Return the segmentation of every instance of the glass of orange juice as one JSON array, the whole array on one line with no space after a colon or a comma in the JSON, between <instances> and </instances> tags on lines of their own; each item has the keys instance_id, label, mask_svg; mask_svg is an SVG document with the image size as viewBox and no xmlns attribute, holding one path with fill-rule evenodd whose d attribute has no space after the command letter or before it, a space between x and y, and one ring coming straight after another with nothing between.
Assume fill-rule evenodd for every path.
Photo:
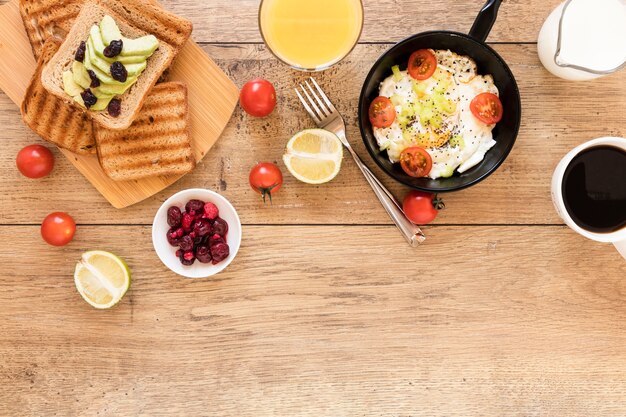
<instances>
[{"instance_id":1,"label":"glass of orange juice","mask_svg":"<svg viewBox=\"0 0 626 417\"><path fill-rule=\"evenodd\" d=\"M299 70L316 71L326 69L347 56L356 45L361 34L363 23L363 6L361 0L262 0L259 12L259 25L262 37L270 51L279 59L288 65Z\"/></svg>"}]
</instances>

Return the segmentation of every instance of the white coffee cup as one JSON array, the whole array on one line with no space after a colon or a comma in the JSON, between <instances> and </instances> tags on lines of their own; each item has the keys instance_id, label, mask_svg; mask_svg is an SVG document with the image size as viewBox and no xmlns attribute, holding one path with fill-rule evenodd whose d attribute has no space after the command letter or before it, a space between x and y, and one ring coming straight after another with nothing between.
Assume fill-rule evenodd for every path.
<instances>
[{"instance_id":1,"label":"white coffee cup","mask_svg":"<svg viewBox=\"0 0 626 417\"><path fill-rule=\"evenodd\" d=\"M554 173L552 181L552 199L555 207L559 215L569 227L581 235L598 242L613 243L622 256L626 259L626 227L611 233L595 233L584 229L577 225L569 214L564 203L562 189L563 177L567 168L572 160L583 151L592 147L604 145L612 146L626 150L626 139L617 137L605 137L592 140L581 145L575 148L566 155L558 165ZM621 180L626 181L626 179Z\"/></svg>"}]
</instances>

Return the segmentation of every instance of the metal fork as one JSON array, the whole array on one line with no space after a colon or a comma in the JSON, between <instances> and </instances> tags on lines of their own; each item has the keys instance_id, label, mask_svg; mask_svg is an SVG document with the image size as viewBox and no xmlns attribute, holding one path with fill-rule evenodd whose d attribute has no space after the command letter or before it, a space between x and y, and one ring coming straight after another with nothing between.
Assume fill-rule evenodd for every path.
<instances>
[{"instance_id":1,"label":"metal fork","mask_svg":"<svg viewBox=\"0 0 626 417\"><path fill-rule=\"evenodd\" d=\"M398 202L362 161L352 148L346 137L344 120L315 80L311 76L310 80L315 87L315 91L307 81L300 85L300 91L297 87L295 91L303 105L318 127L335 133L349 152L375 193L382 205L410 245L415 248L426 239L420 228L414 224L407 218Z\"/></svg>"}]
</instances>

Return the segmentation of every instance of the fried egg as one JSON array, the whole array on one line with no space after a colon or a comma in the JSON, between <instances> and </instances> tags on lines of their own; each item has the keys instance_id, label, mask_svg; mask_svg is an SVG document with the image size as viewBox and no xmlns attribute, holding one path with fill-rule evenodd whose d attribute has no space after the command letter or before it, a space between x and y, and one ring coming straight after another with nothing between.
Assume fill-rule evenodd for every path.
<instances>
[{"instance_id":1,"label":"fried egg","mask_svg":"<svg viewBox=\"0 0 626 417\"><path fill-rule=\"evenodd\" d=\"M432 158L434 164L428 176L433 179L452 176L455 171L463 173L480 163L488 150L495 146L492 131L495 125L486 125L474 117L470 109L471 100L481 93L488 92L498 95L499 93L491 75L478 76L475 62L467 56L462 56L448 50L431 50L437 59L437 69L429 79L419 81L414 79L405 71L401 71L397 66L393 68L393 73L380 84L379 95L390 98L396 110L396 120L389 128L373 128L380 150L387 150L390 162L397 163L403 150L412 146L419 146L425 148Z\"/></svg>"}]
</instances>

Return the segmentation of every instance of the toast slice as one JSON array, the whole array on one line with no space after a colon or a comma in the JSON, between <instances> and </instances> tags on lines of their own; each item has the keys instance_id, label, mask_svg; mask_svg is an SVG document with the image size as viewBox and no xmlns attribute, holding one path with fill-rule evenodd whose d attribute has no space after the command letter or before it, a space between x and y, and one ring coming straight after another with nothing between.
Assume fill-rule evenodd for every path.
<instances>
[{"instance_id":1,"label":"toast slice","mask_svg":"<svg viewBox=\"0 0 626 417\"><path fill-rule=\"evenodd\" d=\"M168 82L156 85L149 94L139 116L129 129L122 131L96 127L96 140L99 159L104 172L112 179L118 181L131 180L153 176L180 175L190 172L196 165L192 150L189 128L188 96L185 84L178 82Z\"/></svg>"},{"instance_id":2,"label":"toast slice","mask_svg":"<svg viewBox=\"0 0 626 417\"><path fill-rule=\"evenodd\" d=\"M34 55L37 60L40 58L44 44L49 37L56 36L63 38L70 32L71 28L83 5L86 0L20 0L19 7L22 18Z\"/></svg>"},{"instance_id":3,"label":"toast slice","mask_svg":"<svg viewBox=\"0 0 626 417\"><path fill-rule=\"evenodd\" d=\"M129 127L140 112L144 100L163 72L171 63L180 49L183 38L187 39L191 32L191 23L148 3L144 3L141 11L137 5L137 14L130 15L128 12L122 16L105 6L103 1L89 0L83 6L70 32L59 50L44 69L42 76L42 82L45 88L71 105L80 108L80 105L64 92L62 76L63 72L71 69L75 53L81 42L88 40L90 28L94 25L98 25L106 14L113 17L125 37L136 38L151 34L159 38L159 47L147 61L147 66L134 85L117 98L121 99L121 114L117 117L110 116L107 111L95 111L87 110L87 114L99 125L108 129L125 129ZM181 31L175 45L170 45L163 37L171 38L170 31ZM149 28L155 32L144 31L137 26ZM118 4L117 0L113 1L109 0L109 4ZM151 13L161 16L158 21ZM126 0L129 4L134 4L132 0Z\"/></svg>"},{"instance_id":4,"label":"toast slice","mask_svg":"<svg viewBox=\"0 0 626 417\"><path fill-rule=\"evenodd\" d=\"M20 0L19 5L21 15L35 58L39 59L43 45L48 38L52 36L57 36L63 39L69 32L74 22L86 0ZM121 14L124 14L123 8L125 3L123 0L103 0L104 4L117 11ZM165 16L165 20L152 24L156 26L166 23L170 18L165 14L156 0L145 0L159 9L159 16ZM185 36L185 30L176 36L180 38ZM130 5L136 10L136 6L131 1ZM150 9L150 14L155 14L154 10ZM187 28L190 34L192 28Z\"/></svg>"},{"instance_id":5,"label":"toast slice","mask_svg":"<svg viewBox=\"0 0 626 417\"><path fill-rule=\"evenodd\" d=\"M23 120L31 129L45 140L67 150L81 154L94 153L96 150L94 134L91 120L87 116L84 110L68 105L56 96L49 93L43 86L41 82L41 74L44 67L57 51L62 43L62 39L53 36L48 39L42 48L36 71L31 80L21 105L21 112Z\"/></svg>"}]
</instances>

